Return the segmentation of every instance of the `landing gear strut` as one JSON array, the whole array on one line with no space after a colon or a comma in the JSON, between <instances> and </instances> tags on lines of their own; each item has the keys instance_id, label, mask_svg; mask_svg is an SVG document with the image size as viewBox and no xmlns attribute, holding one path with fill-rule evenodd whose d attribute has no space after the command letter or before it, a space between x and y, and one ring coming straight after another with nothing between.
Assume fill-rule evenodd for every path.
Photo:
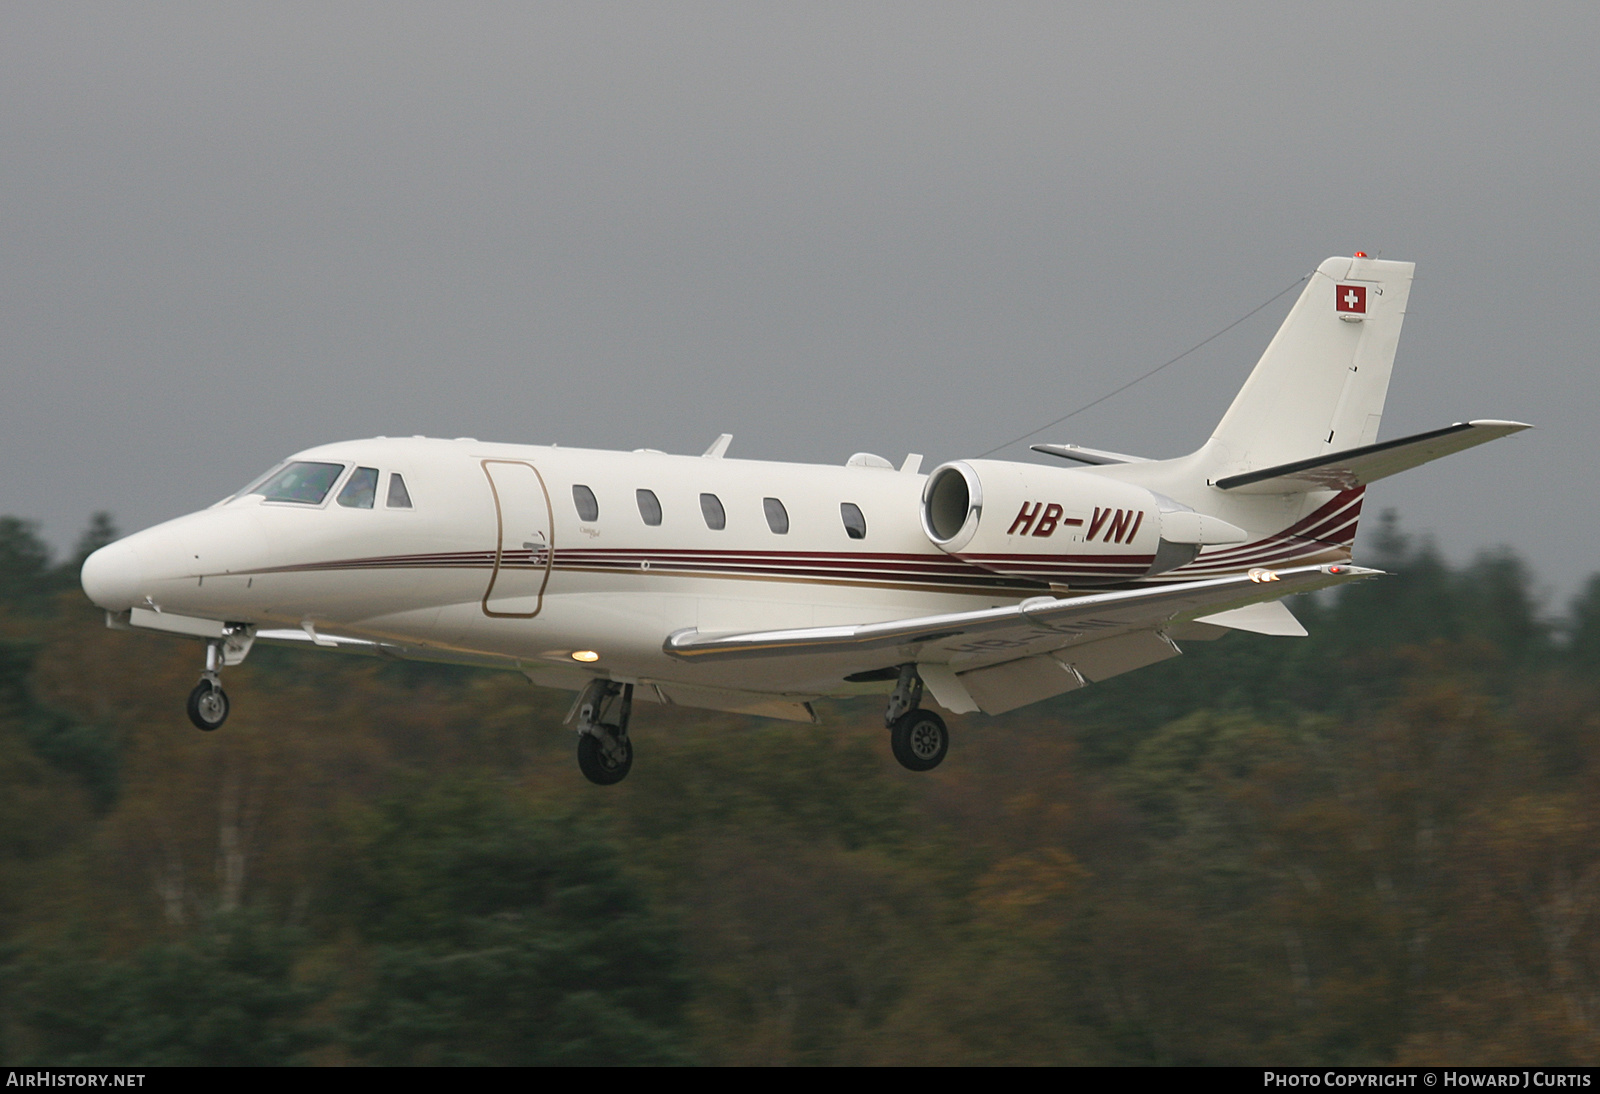
<instances>
[{"instance_id":1,"label":"landing gear strut","mask_svg":"<svg viewBox=\"0 0 1600 1094\"><path fill-rule=\"evenodd\" d=\"M220 669L223 659L222 642L218 640L208 640L206 646L205 669L199 682L189 695L186 709L191 722L200 730L208 732L218 729L227 719L229 712L229 701L220 684Z\"/></svg>"},{"instance_id":2,"label":"landing gear strut","mask_svg":"<svg viewBox=\"0 0 1600 1094\"><path fill-rule=\"evenodd\" d=\"M580 769L588 780L598 785L613 785L625 778L631 768L633 752L627 729L631 713L633 685L597 679L591 683L580 698L578 706L578 736L577 756ZM615 705L613 721L606 717L612 714Z\"/></svg>"},{"instance_id":3,"label":"landing gear strut","mask_svg":"<svg viewBox=\"0 0 1600 1094\"><path fill-rule=\"evenodd\" d=\"M949 731L942 718L933 711L919 709L924 686L914 663L901 666L899 679L886 707L884 718L891 735L891 749L897 761L908 770L921 772L931 770L942 762L949 747Z\"/></svg>"},{"instance_id":4,"label":"landing gear strut","mask_svg":"<svg viewBox=\"0 0 1600 1094\"><path fill-rule=\"evenodd\" d=\"M206 642L205 668L198 683L189 695L186 708L189 719L198 729L208 732L218 729L227 719L230 707L229 701L221 686L220 673L223 667L241 664L251 649L255 635L255 627L247 623L228 623L223 626L221 638L208 638Z\"/></svg>"}]
</instances>

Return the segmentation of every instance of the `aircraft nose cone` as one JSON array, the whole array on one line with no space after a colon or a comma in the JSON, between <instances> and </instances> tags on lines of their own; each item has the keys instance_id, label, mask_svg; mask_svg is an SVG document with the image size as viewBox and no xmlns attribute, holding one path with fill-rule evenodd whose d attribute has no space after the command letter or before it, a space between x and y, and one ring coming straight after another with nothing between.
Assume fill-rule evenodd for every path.
<instances>
[{"instance_id":1,"label":"aircraft nose cone","mask_svg":"<svg viewBox=\"0 0 1600 1094\"><path fill-rule=\"evenodd\" d=\"M82 587L92 602L110 611L121 611L130 607L139 599L136 593L142 578L139 558L126 539L103 547L91 554L84 562L80 577Z\"/></svg>"}]
</instances>

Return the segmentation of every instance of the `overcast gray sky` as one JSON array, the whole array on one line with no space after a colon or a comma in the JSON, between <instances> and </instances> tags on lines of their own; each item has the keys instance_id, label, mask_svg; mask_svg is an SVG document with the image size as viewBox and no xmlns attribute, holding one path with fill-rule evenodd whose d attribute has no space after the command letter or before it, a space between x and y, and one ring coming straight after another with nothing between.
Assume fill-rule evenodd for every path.
<instances>
[{"instance_id":1,"label":"overcast gray sky","mask_svg":"<svg viewBox=\"0 0 1600 1094\"><path fill-rule=\"evenodd\" d=\"M54 2L0 8L0 511L38 520L62 547L102 508L129 531L208 504L292 450L345 437L416 434L699 453L720 431L736 435L730 456L837 462L860 450L943 459L974 455L1088 402L1211 335L1332 255L1359 249L1420 264L1381 434L1385 439L1471 417L1517 418L1540 428L1374 486L1367 511L1396 506L1410 530L1434 535L1451 558L1506 544L1529 560L1556 607L1595 569L1596 255L1600 232L1600 9L1593 5L1339 4L562 4L78 5ZM1165 457L1204 440L1294 298L1293 293L1153 379L1035 438Z\"/></svg>"}]
</instances>

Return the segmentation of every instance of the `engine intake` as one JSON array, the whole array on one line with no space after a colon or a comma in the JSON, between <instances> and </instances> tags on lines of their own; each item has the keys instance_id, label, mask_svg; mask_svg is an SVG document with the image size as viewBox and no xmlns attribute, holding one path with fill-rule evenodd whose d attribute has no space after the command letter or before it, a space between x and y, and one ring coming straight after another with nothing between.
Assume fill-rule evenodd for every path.
<instances>
[{"instance_id":1,"label":"engine intake","mask_svg":"<svg viewBox=\"0 0 1600 1094\"><path fill-rule=\"evenodd\" d=\"M949 553L958 552L975 534L982 516L983 504L982 483L976 472L966 463L956 462L943 465L930 474L924 489L922 512L923 529L931 541Z\"/></svg>"}]
</instances>

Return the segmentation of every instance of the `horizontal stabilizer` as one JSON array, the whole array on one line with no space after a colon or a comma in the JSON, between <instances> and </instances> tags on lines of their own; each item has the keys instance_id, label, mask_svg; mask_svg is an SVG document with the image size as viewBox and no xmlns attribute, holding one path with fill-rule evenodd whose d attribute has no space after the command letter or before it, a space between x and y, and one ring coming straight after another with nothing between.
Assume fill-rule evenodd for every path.
<instances>
[{"instance_id":1,"label":"horizontal stabilizer","mask_svg":"<svg viewBox=\"0 0 1600 1094\"><path fill-rule=\"evenodd\" d=\"M1036 444L1029 447L1034 451L1090 465L1105 465L1152 462L1146 458L1068 444Z\"/></svg>"},{"instance_id":2,"label":"horizontal stabilizer","mask_svg":"<svg viewBox=\"0 0 1600 1094\"><path fill-rule=\"evenodd\" d=\"M1242 493L1284 494L1324 490L1345 490L1357 488L1446 456L1532 427L1527 424L1507 421L1479 420L1454 425L1404 438L1352 448L1218 479L1213 485L1221 489Z\"/></svg>"}]
</instances>

